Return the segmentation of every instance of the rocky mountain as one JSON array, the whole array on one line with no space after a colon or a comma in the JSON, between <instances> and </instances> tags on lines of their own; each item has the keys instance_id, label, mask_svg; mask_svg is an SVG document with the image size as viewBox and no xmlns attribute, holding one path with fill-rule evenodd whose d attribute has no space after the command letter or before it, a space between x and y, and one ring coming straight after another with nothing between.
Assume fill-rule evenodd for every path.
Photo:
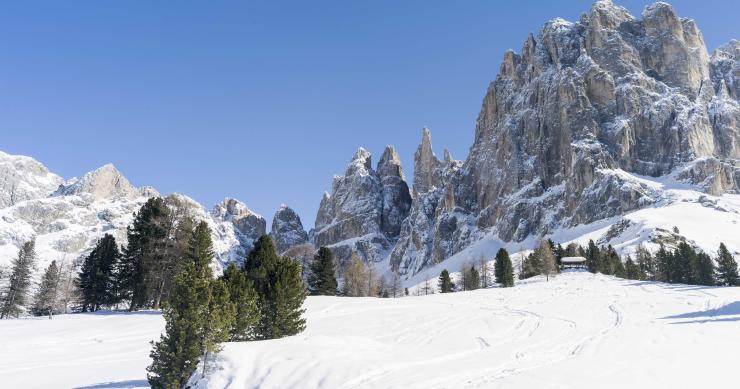
<instances>
[{"instance_id":1,"label":"rocky mountain","mask_svg":"<svg viewBox=\"0 0 740 389\"><path fill-rule=\"evenodd\" d=\"M673 190L679 187L692 191L691 201L700 202L700 196L733 194L740 190L740 106L737 99L740 80L740 41L734 40L708 55L700 30L692 19L679 17L670 5L658 2L645 8L639 19L611 1L598 1L576 23L557 18L545 23L537 36L529 34L520 52L506 51L496 79L488 87L476 124L473 144L465 162L454 161L447 151L441 162L433 153L429 129L425 129L414 159L413 202L396 238L379 228L382 211L377 174L371 170L367 151L358 152L344 177L335 177L332 194L324 196L317 220L316 244L342 245L342 257L348 256L348 245L368 260L389 252L389 267L409 276L447 259L485 237L524 246L538 238L627 214L636 210L669 205L679 197ZM610 237L615 239L621 235L613 232Z\"/></svg>"},{"instance_id":2,"label":"rocky mountain","mask_svg":"<svg viewBox=\"0 0 740 389\"><path fill-rule=\"evenodd\" d=\"M0 151L0 208L4 208L26 200L42 197L57 189L63 181L62 178L48 171L46 167L32 158L23 156L14 156Z\"/></svg>"},{"instance_id":3,"label":"rocky mountain","mask_svg":"<svg viewBox=\"0 0 740 389\"><path fill-rule=\"evenodd\" d=\"M121 245L126 243L126 227L133 221L133 215L149 197L160 195L151 187L134 187L113 165L109 164L85 174L82 178L66 180L50 172L40 163L29 157L0 153L0 200L0 266L8 265L17 255L18 249L26 240L35 239L38 256L37 271L41 271L53 260L69 262L76 260L89 251L97 240L106 233L113 234ZM241 262L252 247L254 240L266 232L266 220L237 200L228 198L208 211L193 199L181 194L172 194L165 197L166 203L173 209L186 213L198 221L204 220L211 226L217 262L213 265L217 267L233 261Z\"/></svg>"},{"instance_id":4,"label":"rocky mountain","mask_svg":"<svg viewBox=\"0 0 740 389\"><path fill-rule=\"evenodd\" d=\"M283 203L273 217L270 235L274 242L278 252L282 253L295 246L304 244L308 242L308 235L304 228L300 218L296 212Z\"/></svg>"},{"instance_id":5,"label":"rocky mountain","mask_svg":"<svg viewBox=\"0 0 740 389\"><path fill-rule=\"evenodd\" d=\"M455 160L446 150L441 160L434 154L430 131L425 128L414 158L414 175L410 190L397 151L388 145L375 167L367 150L358 148L343 174L333 177L331 192L323 194L313 229L307 234L298 215L285 205L274 216L270 234L281 253L300 246L303 257L310 258L312 249L324 245L332 249L341 267L354 255L387 271L396 271L408 278L477 256L492 257L498 248L529 249L545 236L561 242L593 239L627 252L639 244L675 241L684 235L705 251L711 251L723 240L733 252L740 252L740 238L736 238L740 215L740 41L734 40L709 54L694 20L679 17L671 6L663 2L647 6L638 18L609 0L598 1L575 23L556 18L546 23L536 36L530 33L519 52L506 51L497 74L485 93L467 159ZM122 239L133 212L157 191L133 186L110 164L77 178L65 181L32 158L0 154L0 264L9 262L23 241L35 236L44 260L78 256L106 231ZM266 233L266 221L235 199L226 199L209 211L185 195L168 195L170 205L211 224L219 264L242 260L257 237Z\"/></svg>"},{"instance_id":6,"label":"rocky mountain","mask_svg":"<svg viewBox=\"0 0 740 389\"><path fill-rule=\"evenodd\" d=\"M398 155L393 147L389 145L385 150L375 170L372 167L371 154L361 147L354 155L343 176L335 176L332 185L332 194L324 193L317 215L313 236L315 246L327 246L331 248L340 264L345 264L354 253L368 262L379 262L383 260L397 239L403 222L409 213L412 201Z\"/></svg>"}]
</instances>

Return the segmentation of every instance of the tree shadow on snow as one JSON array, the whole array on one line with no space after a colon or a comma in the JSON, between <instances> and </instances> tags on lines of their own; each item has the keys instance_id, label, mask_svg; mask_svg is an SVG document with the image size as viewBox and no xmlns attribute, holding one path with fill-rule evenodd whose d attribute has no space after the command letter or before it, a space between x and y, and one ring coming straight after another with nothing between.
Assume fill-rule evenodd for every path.
<instances>
[{"instance_id":1,"label":"tree shadow on snow","mask_svg":"<svg viewBox=\"0 0 740 389\"><path fill-rule=\"evenodd\" d=\"M116 315L120 316L137 315L161 315L161 311L157 310L142 310L138 311L116 310L100 310L93 312L81 312L75 314L82 315L90 315L105 316Z\"/></svg>"},{"instance_id":2,"label":"tree shadow on snow","mask_svg":"<svg viewBox=\"0 0 740 389\"><path fill-rule=\"evenodd\" d=\"M73 388L76 389L118 389L141 388L149 388L149 384L147 380L143 379L144 380L129 380L112 382L108 382L95 384L88 386L84 386Z\"/></svg>"},{"instance_id":3,"label":"tree shadow on snow","mask_svg":"<svg viewBox=\"0 0 740 389\"><path fill-rule=\"evenodd\" d=\"M740 301L736 301L717 308L701 311L691 312L664 317L661 319L694 319L696 320L680 321L674 322L669 324L687 324L691 323L718 322L723 322L740 321Z\"/></svg>"}]
</instances>

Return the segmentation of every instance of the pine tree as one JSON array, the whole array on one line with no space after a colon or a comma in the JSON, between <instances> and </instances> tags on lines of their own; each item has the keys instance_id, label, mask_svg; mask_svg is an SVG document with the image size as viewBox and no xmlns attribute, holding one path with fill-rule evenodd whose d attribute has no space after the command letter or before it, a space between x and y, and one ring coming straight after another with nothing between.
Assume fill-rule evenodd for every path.
<instances>
[{"instance_id":1,"label":"pine tree","mask_svg":"<svg viewBox=\"0 0 740 389\"><path fill-rule=\"evenodd\" d=\"M302 332L305 328L305 320L302 316L305 310L301 307L307 295L300 278L300 266L286 257L282 257L275 270L273 286L269 289L270 293L267 297L269 315L265 327L266 331L263 335L267 338L271 339L294 335Z\"/></svg>"},{"instance_id":2,"label":"pine tree","mask_svg":"<svg viewBox=\"0 0 740 389\"><path fill-rule=\"evenodd\" d=\"M309 277L309 286L310 290L313 295L326 295L333 296L337 294L337 281L335 275L335 264L333 254L329 248L322 246L319 249L311 265L311 273Z\"/></svg>"},{"instance_id":3,"label":"pine tree","mask_svg":"<svg viewBox=\"0 0 740 389\"><path fill-rule=\"evenodd\" d=\"M513 268L511 260L508 253L506 249L502 248L496 253L495 264L495 275L496 283L503 287L510 287L514 286Z\"/></svg>"},{"instance_id":4,"label":"pine tree","mask_svg":"<svg viewBox=\"0 0 740 389\"><path fill-rule=\"evenodd\" d=\"M697 253L697 284L702 285L711 286L716 284L715 274L716 270L713 262L710 256L704 253Z\"/></svg>"},{"instance_id":5,"label":"pine tree","mask_svg":"<svg viewBox=\"0 0 740 389\"><path fill-rule=\"evenodd\" d=\"M449 293L454 291L454 284L451 279L448 271L445 269L441 271L438 282L438 286L441 293Z\"/></svg>"},{"instance_id":6,"label":"pine tree","mask_svg":"<svg viewBox=\"0 0 740 389\"><path fill-rule=\"evenodd\" d=\"M261 313L260 330L260 339L270 339L297 334L305 328L305 319L301 318L304 311L301 307L306 297L306 292L300 277L300 266L287 257L279 257L275 251L274 245L269 236L265 235L257 240L245 263L245 271L248 277L252 282L259 298L259 304Z\"/></svg>"},{"instance_id":7,"label":"pine tree","mask_svg":"<svg viewBox=\"0 0 740 389\"><path fill-rule=\"evenodd\" d=\"M656 266L656 280L663 282L673 282L672 278L673 264L673 256L661 243L660 247L655 256Z\"/></svg>"},{"instance_id":8,"label":"pine tree","mask_svg":"<svg viewBox=\"0 0 740 389\"><path fill-rule=\"evenodd\" d=\"M35 315L48 315L51 320L57 308L58 289L60 278L59 270L57 266L56 261L52 261L45 271L39 288L34 298L34 305L32 310Z\"/></svg>"},{"instance_id":9,"label":"pine tree","mask_svg":"<svg viewBox=\"0 0 740 389\"><path fill-rule=\"evenodd\" d=\"M601 263L601 253L599 247L592 241L594 240L589 240L588 247L586 251L587 264L589 272L595 273L599 272L602 266Z\"/></svg>"},{"instance_id":10,"label":"pine tree","mask_svg":"<svg viewBox=\"0 0 740 389\"><path fill-rule=\"evenodd\" d=\"M626 279L637 280L641 279L639 266L634 262L630 256L628 255L625 263L625 267Z\"/></svg>"},{"instance_id":11,"label":"pine tree","mask_svg":"<svg viewBox=\"0 0 740 389\"><path fill-rule=\"evenodd\" d=\"M31 283L31 274L33 270L36 255L35 250L35 241L31 240L23 244L19 251L18 257L13 261L11 273L9 282L2 296L2 305L0 308L0 319L12 317L17 317L22 313L27 301L29 290Z\"/></svg>"},{"instance_id":12,"label":"pine tree","mask_svg":"<svg viewBox=\"0 0 740 389\"><path fill-rule=\"evenodd\" d=\"M721 243L718 251L717 266L717 281L719 285L728 286L735 286L740 285L740 277L738 274L738 266L732 255L723 243Z\"/></svg>"},{"instance_id":13,"label":"pine tree","mask_svg":"<svg viewBox=\"0 0 740 389\"><path fill-rule=\"evenodd\" d=\"M478 271L473 264L470 268L468 279L468 283L466 286L466 290L474 290L480 288L480 275Z\"/></svg>"},{"instance_id":14,"label":"pine tree","mask_svg":"<svg viewBox=\"0 0 740 389\"><path fill-rule=\"evenodd\" d=\"M213 280L210 265L213 256L211 248L210 231L206 228L197 228L188 245L188 260L183 266L183 270L174 278L169 299L164 305L163 314L166 321L165 332L158 342L152 342L153 349L150 355L154 362L147 368L149 384L154 388L180 388L184 386L197 367L198 357L202 359L205 374L209 355L217 351L219 342L227 340L232 328L236 309L231 301L227 287L221 280Z\"/></svg>"},{"instance_id":15,"label":"pine tree","mask_svg":"<svg viewBox=\"0 0 740 389\"><path fill-rule=\"evenodd\" d=\"M117 265L120 258L120 254L114 236L107 234L97 242L95 247L85 259L78 277L78 287L82 295L82 311L97 311L103 306L113 304L117 302L117 295L115 289L115 283L114 270Z\"/></svg>"},{"instance_id":16,"label":"pine tree","mask_svg":"<svg viewBox=\"0 0 740 389\"><path fill-rule=\"evenodd\" d=\"M210 279L209 284L210 298L207 305L202 329L199 334L201 347L200 352L203 364L202 377L205 377L208 365L208 360L209 356L216 353L221 350L220 343L227 341L232 334L236 313L236 309L235 305L232 301L227 287L222 280L216 280ZM300 280L300 270L296 265L298 279Z\"/></svg>"},{"instance_id":17,"label":"pine tree","mask_svg":"<svg viewBox=\"0 0 740 389\"><path fill-rule=\"evenodd\" d=\"M650 280L652 281L656 279L656 270L655 261L653 257L649 251L641 245L637 248L636 255L637 264L640 270L641 280Z\"/></svg>"},{"instance_id":18,"label":"pine tree","mask_svg":"<svg viewBox=\"0 0 740 389\"><path fill-rule=\"evenodd\" d=\"M127 238L128 244L123 253L117 272L118 278L117 282L119 299L124 300L130 300L130 306L129 310L133 311L151 305L155 293L154 286L159 284L153 275L158 273L159 260L164 251L163 246L167 244L168 230L165 226L165 221L168 217L168 211L163 199L159 198L150 198L134 216L134 220L127 230Z\"/></svg>"},{"instance_id":19,"label":"pine tree","mask_svg":"<svg viewBox=\"0 0 740 389\"><path fill-rule=\"evenodd\" d=\"M201 335L205 326L204 320L211 297L210 288L210 280L203 276L203 272L198 270L193 263L189 269L183 272L175 278L170 298L162 310L162 314L166 321L165 332L156 343L152 341L153 349L150 355L153 361L151 365L147 368L149 384L155 389L182 388L195 370L202 350Z\"/></svg>"},{"instance_id":20,"label":"pine tree","mask_svg":"<svg viewBox=\"0 0 740 389\"><path fill-rule=\"evenodd\" d=\"M231 301L235 304L236 312L235 319L230 334L229 341L242 341L253 340L257 338L257 332L260 319L260 311L258 305L258 297L246 275L242 272L238 270L235 264L231 262L225 271L221 279L228 288Z\"/></svg>"}]
</instances>

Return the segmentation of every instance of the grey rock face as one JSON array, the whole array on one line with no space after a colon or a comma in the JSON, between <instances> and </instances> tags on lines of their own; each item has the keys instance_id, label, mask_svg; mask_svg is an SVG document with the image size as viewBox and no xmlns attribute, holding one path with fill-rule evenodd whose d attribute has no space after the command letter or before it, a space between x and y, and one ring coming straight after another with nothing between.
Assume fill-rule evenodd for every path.
<instances>
[{"instance_id":1,"label":"grey rock face","mask_svg":"<svg viewBox=\"0 0 740 389\"><path fill-rule=\"evenodd\" d=\"M392 269L402 274L414 274L424 268L438 263L466 247L478 237L475 218L458 207L454 191L455 185L452 181L462 166L462 162L454 160L446 149L444 161L438 161L432 152L429 129L424 129L421 143L417 150L414 166L423 166L426 170L433 166L434 170L425 172L426 176L433 179L421 183L421 190L415 190L416 194L408 217L403 221L399 238L391 253L390 264ZM429 156L433 158L421 161Z\"/></svg>"},{"instance_id":2,"label":"grey rock face","mask_svg":"<svg viewBox=\"0 0 740 389\"><path fill-rule=\"evenodd\" d=\"M413 188L416 193L422 193L427 192L435 187L439 187L441 183L439 173L440 163L433 151L431 141L431 135L428 128L422 129L422 141L415 152L414 161L414 179Z\"/></svg>"},{"instance_id":3,"label":"grey rock face","mask_svg":"<svg viewBox=\"0 0 740 389\"><path fill-rule=\"evenodd\" d=\"M401 224L406 217L411 207L411 197L404 176L399 158L392 146L388 146L378 164L377 171L372 169L371 154L361 148L354 154L344 176L334 176L331 194L325 193L320 205L313 234L313 239L316 246L327 246L332 249L339 263L343 264L354 254L358 255L366 261L380 261L400 232Z\"/></svg>"},{"instance_id":4,"label":"grey rock face","mask_svg":"<svg viewBox=\"0 0 740 389\"><path fill-rule=\"evenodd\" d=\"M740 42L733 41L708 56L701 33L692 20L678 17L671 6L660 2L646 8L639 19L610 1L598 1L576 24L558 18L545 24L537 37L529 35L520 52L506 51L497 78L490 84L477 121L474 142L465 163L445 177L438 168L443 163L434 158L427 130L416 153L414 186L416 197L391 258L392 267L411 274L449 257L486 232L506 241L521 241L530 236L614 216L655 203L659 191L629 174L660 176L682 169L675 177L703 186L711 195L739 191L740 111L738 107Z\"/></svg>"},{"instance_id":5,"label":"grey rock face","mask_svg":"<svg viewBox=\"0 0 740 389\"><path fill-rule=\"evenodd\" d=\"M255 240L266 233L266 222L263 217L251 211L244 203L232 198L226 198L223 202L214 206L211 212L212 218L217 221L222 221L231 223L234 227L238 238L247 251L252 247Z\"/></svg>"},{"instance_id":6,"label":"grey rock face","mask_svg":"<svg viewBox=\"0 0 740 389\"><path fill-rule=\"evenodd\" d=\"M402 223L410 211L412 200L407 183L406 183L400 159L393 146L388 145L386 148L378 164L377 173L380 180L383 202L381 220L381 232L391 240L395 240L399 235Z\"/></svg>"},{"instance_id":7,"label":"grey rock face","mask_svg":"<svg viewBox=\"0 0 740 389\"><path fill-rule=\"evenodd\" d=\"M32 158L23 156L10 155L0 151L0 209L7 207L26 200L40 198L49 196L63 182L62 178L48 171L46 167Z\"/></svg>"},{"instance_id":8,"label":"grey rock face","mask_svg":"<svg viewBox=\"0 0 740 389\"><path fill-rule=\"evenodd\" d=\"M87 194L91 195L94 200L111 199L134 199L141 196L153 197L159 194L150 187L137 188L130 184L128 180L111 164L106 165L87 173L80 179L73 179L61 185L55 193L55 195L76 195Z\"/></svg>"},{"instance_id":9,"label":"grey rock face","mask_svg":"<svg viewBox=\"0 0 740 389\"><path fill-rule=\"evenodd\" d=\"M646 8L640 21L609 1L599 1L578 24L556 19L545 24L538 39L528 38L520 54L506 53L499 75L489 88L477 124L475 141L464 169L472 176L465 180L471 185L458 188L456 193L470 189L475 195L468 210L478 214L480 227L498 227L501 238L520 240L532 233L543 233L567 217L570 223L583 223L634 209L650 202L647 192L636 187L624 192L620 177L603 172L618 169L645 175L663 175L680 165L701 157L736 160L740 155L734 147L719 147L725 137L736 143L737 133L710 120L713 106L737 104L714 93L721 85L710 81L710 64L701 34L692 20L678 18L670 5L661 2ZM528 218L525 226L517 224L526 205L529 214L548 203L557 204L563 210L547 211L553 217ZM726 109L730 122L737 120L737 110ZM592 200L618 199L600 207ZM736 190L734 183L724 190ZM560 184L565 188L557 194Z\"/></svg>"},{"instance_id":10,"label":"grey rock face","mask_svg":"<svg viewBox=\"0 0 740 389\"><path fill-rule=\"evenodd\" d=\"M278 252L282 253L294 246L305 244L308 240L308 234L304 229L300 218L296 212L286 205L282 205L275 214L272 220L272 226L270 235L275 243Z\"/></svg>"}]
</instances>

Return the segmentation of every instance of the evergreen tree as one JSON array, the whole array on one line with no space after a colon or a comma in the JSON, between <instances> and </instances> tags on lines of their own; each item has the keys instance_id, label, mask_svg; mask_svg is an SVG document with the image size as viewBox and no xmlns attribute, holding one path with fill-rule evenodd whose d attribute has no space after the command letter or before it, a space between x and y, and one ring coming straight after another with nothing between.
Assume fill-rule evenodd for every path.
<instances>
[{"instance_id":1,"label":"evergreen tree","mask_svg":"<svg viewBox=\"0 0 740 389\"><path fill-rule=\"evenodd\" d=\"M640 280L655 280L656 274L656 268L654 259L650 252L645 248L641 244L637 249L636 254L636 258L640 273Z\"/></svg>"},{"instance_id":2,"label":"evergreen tree","mask_svg":"<svg viewBox=\"0 0 740 389\"><path fill-rule=\"evenodd\" d=\"M263 337L270 339L279 338L298 334L305 329L305 320L302 316L305 311L302 306L306 296L306 292L300 277L300 266L287 257L282 257L275 271L274 278L266 300L268 302L267 309L270 314L265 322Z\"/></svg>"},{"instance_id":3,"label":"evergreen tree","mask_svg":"<svg viewBox=\"0 0 740 389\"><path fill-rule=\"evenodd\" d=\"M197 367L198 357L202 359L205 374L209 355L217 351L219 342L227 341L232 328L236 309L230 298L228 289L222 280L212 280L212 272L209 266L213 256L209 230L205 224L205 228L197 228L188 245L188 260L183 266L183 270L174 278L169 299L164 305L163 314L166 321L165 332L158 342L152 342L153 349L150 355L154 362L147 368L149 384L154 388L182 388Z\"/></svg>"},{"instance_id":4,"label":"evergreen tree","mask_svg":"<svg viewBox=\"0 0 740 389\"><path fill-rule=\"evenodd\" d=\"M735 286L740 285L740 277L738 274L738 266L732 255L723 243L721 243L718 251L717 266L717 281L719 285L728 286Z\"/></svg>"},{"instance_id":5,"label":"evergreen tree","mask_svg":"<svg viewBox=\"0 0 740 389\"><path fill-rule=\"evenodd\" d=\"M601 253L599 247L592 241L594 240L589 240L588 246L586 252L588 270L593 273L596 273L600 271L602 267L601 262Z\"/></svg>"},{"instance_id":6,"label":"evergreen tree","mask_svg":"<svg viewBox=\"0 0 740 389\"><path fill-rule=\"evenodd\" d=\"M656 271L657 269L656 279L657 281L666 282L674 282L672 278L673 270L673 256L670 251L666 250L664 246L661 244L659 249L656 254L655 258L656 262Z\"/></svg>"},{"instance_id":7,"label":"evergreen tree","mask_svg":"<svg viewBox=\"0 0 740 389\"><path fill-rule=\"evenodd\" d=\"M697 253L697 284L702 285L711 286L716 284L715 273L715 267L713 262L710 256L704 253Z\"/></svg>"},{"instance_id":8,"label":"evergreen tree","mask_svg":"<svg viewBox=\"0 0 740 389\"><path fill-rule=\"evenodd\" d=\"M114 237L106 233L96 244L96 246L84 260L77 281L79 289L82 295L82 311L98 311L102 306L116 303L117 295L115 292L115 283L114 270L117 265L120 258L120 253Z\"/></svg>"},{"instance_id":9,"label":"evergreen tree","mask_svg":"<svg viewBox=\"0 0 740 389\"><path fill-rule=\"evenodd\" d=\"M475 267L476 266L471 266L470 268L468 280L468 284L466 287L467 290L474 290L479 288L480 286L480 275L478 271Z\"/></svg>"},{"instance_id":10,"label":"evergreen tree","mask_svg":"<svg viewBox=\"0 0 740 389\"><path fill-rule=\"evenodd\" d=\"M36 255L35 250L35 241L31 240L23 244L19 251L18 257L13 261L10 279L6 288L2 296L2 305L0 308L0 319L12 317L18 317L22 312L27 303L28 294L31 283L31 274L33 270Z\"/></svg>"},{"instance_id":11,"label":"evergreen tree","mask_svg":"<svg viewBox=\"0 0 740 389\"><path fill-rule=\"evenodd\" d=\"M259 334L261 339L270 339L297 334L305 328L305 320L301 317L304 311L301 307L306 296L306 292L300 277L300 266L287 257L279 257L275 251L274 245L269 236L265 235L257 240L245 263L245 272L253 284L258 296L261 315Z\"/></svg>"},{"instance_id":12,"label":"evergreen tree","mask_svg":"<svg viewBox=\"0 0 740 389\"><path fill-rule=\"evenodd\" d=\"M235 304L236 314L230 334L229 341L242 341L253 340L257 338L257 331L260 320L260 311L258 305L258 297L245 273L239 271L234 263L230 263L225 271L222 280L228 288L231 301Z\"/></svg>"},{"instance_id":13,"label":"evergreen tree","mask_svg":"<svg viewBox=\"0 0 740 389\"><path fill-rule=\"evenodd\" d=\"M441 293L449 293L454 291L454 284L451 279L448 271L445 269L441 271L438 282L438 286Z\"/></svg>"},{"instance_id":14,"label":"evergreen tree","mask_svg":"<svg viewBox=\"0 0 740 389\"><path fill-rule=\"evenodd\" d=\"M45 271L40 285L34 299L34 305L32 310L35 315L48 315L50 320L53 316L57 307L58 289L60 278L59 270L57 266L56 261L52 261Z\"/></svg>"},{"instance_id":15,"label":"evergreen tree","mask_svg":"<svg viewBox=\"0 0 740 389\"><path fill-rule=\"evenodd\" d=\"M690 245L685 242L680 242L673 255L673 282L689 284L696 284L698 276L698 265L695 250Z\"/></svg>"},{"instance_id":16,"label":"evergreen tree","mask_svg":"<svg viewBox=\"0 0 740 389\"><path fill-rule=\"evenodd\" d=\"M337 281L335 275L335 262L331 250L323 246L319 248L319 249L311 265L311 273L309 277L309 286L310 290L313 295L326 295L333 296L337 294Z\"/></svg>"},{"instance_id":17,"label":"evergreen tree","mask_svg":"<svg viewBox=\"0 0 740 389\"><path fill-rule=\"evenodd\" d=\"M203 322L203 327L199 333L201 346L200 350L203 366L202 377L205 377L209 356L216 353L221 350L220 343L227 341L232 334L236 313L236 308L230 297L228 288L222 280L216 280L210 279L209 284L210 298L206 307L205 316ZM289 259L290 263L295 265L296 275L300 284L300 268Z\"/></svg>"},{"instance_id":18,"label":"evergreen tree","mask_svg":"<svg viewBox=\"0 0 740 389\"><path fill-rule=\"evenodd\" d=\"M167 222L169 216L167 206L162 198L150 198L135 215L133 223L127 230L127 236L128 244L124 251L118 270L118 282L119 298L130 300L130 310L151 306L155 295L159 295L163 281L162 276L164 269L163 257L166 253L165 247L169 236L169 226ZM159 287L159 291L154 289Z\"/></svg>"},{"instance_id":19,"label":"evergreen tree","mask_svg":"<svg viewBox=\"0 0 740 389\"><path fill-rule=\"evenodd\" d=\"M496 283L503 287L510 287L514 286L513 271L513 266L509 256L507 250L503 248L500 248L496 255L495 264L495 275Z\"/></svg>"},{"instance_id":20,"label":"evergreen tree","mask_svg":"<svg viewBox=\"0 0 740 389\"><path fill-rule=\"evenodd\" d=\"M625 264L625 278L633 280L637 280L641 279L639 266L634 262L630 256L627 257Z\"/></svg>"}]
</instances>

